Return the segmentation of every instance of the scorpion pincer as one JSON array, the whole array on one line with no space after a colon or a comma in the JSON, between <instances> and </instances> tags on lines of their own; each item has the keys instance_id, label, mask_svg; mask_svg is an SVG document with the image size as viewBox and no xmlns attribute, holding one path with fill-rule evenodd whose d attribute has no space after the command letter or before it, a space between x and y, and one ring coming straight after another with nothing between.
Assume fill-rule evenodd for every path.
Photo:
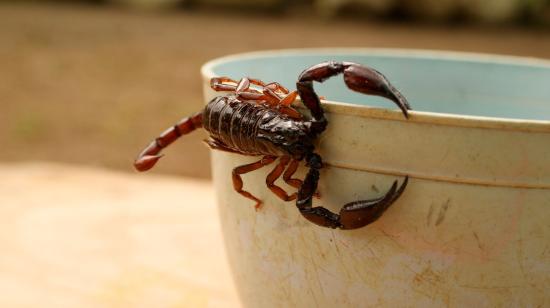
<instances>
[{"instance_id":1,"label":"scorpion pincer","mask_svg":"<svg viewBox=\"0 0 550 308\"><path fill-rule=\"evenodd\" d=\"M285 201L296 200L296 205L300 213L308 220L318 225L331 228L354 229L365 226L379 218L384 212L403 193L408 181L407 176L399 187L396 180L385 195L375 199L355 201L345 204L337 214L321 206L313 207L312 200L316 193L320 170L323 166L321 156L315 152L315 140L325 130L327 123L318 95L314 91L313 82L322 82L331 77L342 73L347 88L364 94L381 96L394 101L407 119L410 106L402 94L379 72L373 69L356 63L329 61L312 66L301 73L296 84L297 91L290 91L276 82L267 84L257 79L243 78L238 82L225 77L210 79L211 86L215 91L229 92L211 100L201 112L182 119L151 142L140 154L134 164L136 170L143 171L152 168L159 159L161 150L182 136L202 126L211 136L206 142L212 149L252 156L262 156L258 161L234 168L232 174L233 185L236 192L256 202L256 208L260 207L262 201L244 189L241 175L261 168L279 160L266 179L267 186L276 196ZM298 95L312 116L307 119L291 106ZM309 169L303 181L292 177L303 159ZM286 183L298 189L297 193L289 194L274 183L281 175Z\"/></svg>"}]
</instances>

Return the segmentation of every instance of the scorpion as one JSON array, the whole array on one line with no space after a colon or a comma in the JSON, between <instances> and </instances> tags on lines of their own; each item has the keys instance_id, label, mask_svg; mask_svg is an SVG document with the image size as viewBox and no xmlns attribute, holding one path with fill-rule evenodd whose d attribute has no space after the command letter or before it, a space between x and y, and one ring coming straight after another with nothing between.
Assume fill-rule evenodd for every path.
<instances>
[{"instance_id":1,"label":"scorpion","mask_svg":"<svg viewBox=\"0 0 550 308\"><path fill-rule=\"evenodd\" d=\"M399 187L397 179L383 196L373 199L356 201L345 204L337 214L321 206L313 206L313 198L318 196L317 187L323 162L320 155L315 152L315 140L326 128L328 123L320 103L320 99L313 87L314 82L323 82L333 76L343 74L344 82L349 89L363 94L380 96L391 100L399 107L406 119L411 108L404 96L379 72L373 68L350 62L327 61L307 68L299 76L296 84L297 90L291 92L277 82L265 83L260 80L251 78L242 78L238 82L227 77L215 77L210 80L210 85L213 90L228 93L214 98L199 112L184 118L154 139L139 155L133 166L139 171L145 171L153 167L162 156L161 151L180 137L202 127L209 133L209 139L204 141L211 149L251 156L263 156L258 161L236 167L232 170L232 179L234 190L241 195L256 202L256 210L261 206L262 201L251 193L243 189L243 181L240 175L257 170L279 160L266 179L266 185L275 195L284 201L296 200L296 205L301 215L311 222L323 227L345 229L355 229L363 227L377 220L394 201L398 199L407 186L408 175ZM290 105L296 100L298 95L311 114L307 118ZM303 180L292 178L302 160L309 169ZM288 185L297 189L295 193L289 194L274 182L282 176Z\"/></svg>"}]
</instances>

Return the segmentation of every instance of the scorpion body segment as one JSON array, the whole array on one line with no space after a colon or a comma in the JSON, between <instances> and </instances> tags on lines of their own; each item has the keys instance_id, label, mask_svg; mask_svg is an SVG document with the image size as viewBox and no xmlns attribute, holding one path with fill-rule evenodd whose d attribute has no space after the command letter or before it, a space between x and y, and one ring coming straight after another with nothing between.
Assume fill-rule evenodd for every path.
<instances>
[{"instance_id":1,"label":"scorpion body segment","mask_svg":"<svg viewBox=\"0 0 550 308\"><path fill-rule=\"evenodd\" d=\"M226 77L212 78L210 82L212 89L229 93L212 99L202 111L184 119L168 129L150 143L140 154L134 164L136 170L143 171L152 168L161 156L160 151L182 136L202 126L211 136L206 142L212 149L252 156L262 156L258 161L234 168L232 174L233 187L237 193L256 202L255 207L259 208L263 201L244 190L241 175L261 168L279 160L266 179L266 185L274 194L284 201L296 200L296 206L302 216L311 222L324 227L344 229L354 229L362 227L378 219L393 202L399 198L407 185L408 176L398 188L396 180L385 195L374 199L353 201L344 205L338 214L320 206L313 207L313 198L319 196L316 191L323 163L320 155L315 152L314 141L325 129L328 123L318 97L313 88L313 82L322 82L335 75L343 74L345 84L352 90L365 94L382 96L395 102L406 118L410 107L406 99L389 82L381 73L371 68L350 62L339 62L329 61L312 66L301 73L296 84L297 90L292 92L275 82L267 84L257 79L243 78L238 82ZM311 114L311 118L307 119L290 105L298 95ZM303 181L292 177L303 160L309 169ZM281 176L288 185L298 189L296 193L289 194L274 182Z\"/></svg>"},{"instance_id":2,"label":"scorpion body segment","mask_svg":"<svg viewBox=\"0 0 550 308\"><path fill-rule=\"evenodd\" d=\"M313 148L308 122L301 119L294 119L289 116L263 104L259 104L253 101L240 99L234 95L215 97L208 103L203 112L203 126L209 133L213 143L228 151L248 155L265 155L278 156L289 155L297 159L302 159L305 152Z\"/></svg>"}]
</instances>

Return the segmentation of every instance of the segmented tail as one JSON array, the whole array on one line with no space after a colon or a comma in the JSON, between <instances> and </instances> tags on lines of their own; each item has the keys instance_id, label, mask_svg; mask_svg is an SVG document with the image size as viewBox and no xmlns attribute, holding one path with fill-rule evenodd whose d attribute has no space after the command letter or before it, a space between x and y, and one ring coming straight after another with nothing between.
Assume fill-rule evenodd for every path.
<instances>
[{"instance_id":1,"label":"segmented tail","mask_svg":"<svg viewBox=\"0 0 550 308\"><path fill-rule=\"evenodd\" d=\"M159 154L161 150L177 140L180 136L188 134L198 128L202 127L202 112L201 112L182 119L175 125L169 128L162 133L145 148L139 155L134 164L135 169L142 172L151 169L163 155Z\"/></svg>"}]
</instances>

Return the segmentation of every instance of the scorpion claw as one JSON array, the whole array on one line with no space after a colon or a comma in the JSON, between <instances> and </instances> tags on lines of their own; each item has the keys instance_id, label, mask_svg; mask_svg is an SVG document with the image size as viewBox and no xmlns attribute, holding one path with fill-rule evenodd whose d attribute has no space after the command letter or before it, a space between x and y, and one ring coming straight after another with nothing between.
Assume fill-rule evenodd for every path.
<instances>
[{"instance_id":1,"label":"scorpion claw","mask_svg":"<svg viewBox=\"0 0 550 308\"><path fill-rule=\"evenodd\" d=\"M145 155L141 157L134 162L134 166L136 170L141 172L146 171L152 168L156 163L163 155L162 154L160 155Z\"/></svg>"},{"instance_id":2,"label":"scorpion claw","mask_svg":"<svg viewBox=\"0 0 550 308\"><path fill-rule=\"evenodd\" d=\"M297 88L302 101L310 110L314 119L318 121L324 121L324 113L320 106L319 98L315 93L313 89L313 81L322 82L333 76L343 73L344 82L349 89L363 94L380 96L389 99L398 105L405 117L408 118L408 112L411 108L405 97L391 84L383 74L374 69L356 63L348 62L339 62L329 61L311 67L302 72L297 83Z\"/></svg>"},{"instance_id":3,"label":"scorpion claw","mask_svg":"<svg viewBox=\"0 0 550 308\"><path fill-rule=\"evenodd\" d=\"M371 68L354 63L348 62L344 62L344 81L349 88L360 93L380 96L391 100L399 107L406 118L408 118L408 112L411 108L408 102L405 98L387 79L383 74L376 70Z\"/></svg>"},{"instance_id":4,"label":"scorpion claw","mask_svg":"<svg viewBox=\"0 0 550 308\"><path fill-rule=\"evenodd\" d=\"M402 94L396 89L392 86L388 84L385 96L386 97L394 102L401 110L404 115L408 120L409 117L408 110L412 110L408 102Z\"/></svg>"},{"instance_id":5,"label":"scorpion claw","mask_svg":"<svg viewBox=\"0 0 550 308\"><path fill-rule=\"evenodd\" d=\"M308 220L320 226L331 228L348 229L355 229L363 227L377 220L400 196L406 187L408 182L407 176L398 189L398 183L396 180L387 193L383 196L375 199L354 201L344 205L338 214L334 213L322 206L312 207L312 202L313 192L316 187L319 174L317 168L312 168L308 173L304 182L299 192L296 204L301 214Z\"/></svg>"},{"instance_id":6,"label":"scorpion claw","mask_svg":"<svg viewBox=\"0 0 550 308\"><path fill-rule=\"evenodd\" d=\"M369 200L364 200L352 202L347 204L341 209L339 217L340 227L342 229L356 229L367 225L378 219L385 211L401 194L404 190L408 182L408 177L406 177L404 181L398 189L396 180L390 189L383 197Z\"/></svg>"}]
</instances>

